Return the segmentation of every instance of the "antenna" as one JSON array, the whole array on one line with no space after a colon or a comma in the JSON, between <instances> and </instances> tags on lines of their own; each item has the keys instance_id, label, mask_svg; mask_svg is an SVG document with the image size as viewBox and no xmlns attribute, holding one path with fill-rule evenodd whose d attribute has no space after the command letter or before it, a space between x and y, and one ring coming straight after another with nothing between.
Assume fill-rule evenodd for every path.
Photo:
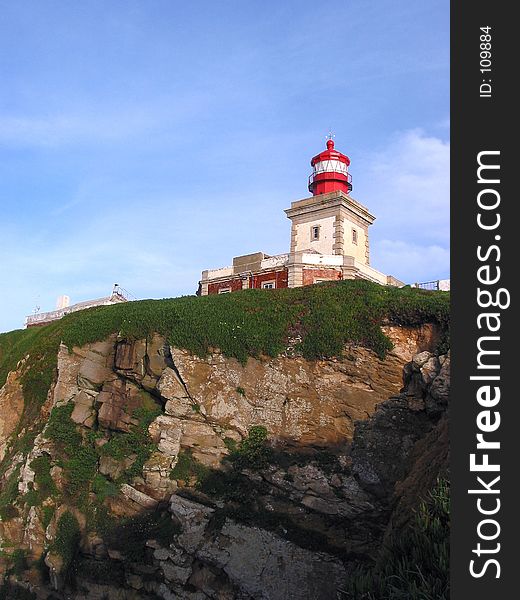
<instances>
[{"instance_id":1,"label":"antenna","mask_svg":"<svg viewBox=\"0 0 520 600\"><path fill-rule=\"evenodd\" d=\"M329 128L329 132L327 136L326 135L326 140L333 140L335 137L335 133L331 130L333 129Z\"/></svg>"}]
</instances>

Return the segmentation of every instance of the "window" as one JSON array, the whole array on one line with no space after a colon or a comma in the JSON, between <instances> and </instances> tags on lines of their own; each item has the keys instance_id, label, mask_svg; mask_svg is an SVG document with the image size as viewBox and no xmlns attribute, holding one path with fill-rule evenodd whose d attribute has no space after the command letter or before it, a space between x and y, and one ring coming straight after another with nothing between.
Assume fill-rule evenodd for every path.
<instances>
[{"instance_id":1,"label":"window","mask_svg":"<svg viewBox=\"0 0 520 600\"><path fill-rule=\"evenodd\" d=\"M268 281L262 283L262 289L275 289L275 281Z\"/></svg>"},{"instance_id":2,"label":"window","mask_svg":"<svg viewBox=\"0 0 520 600\"><path fill-rule=\"evenodd\" d=\"M357 230L353 228L352 231L352 242L355 244L357 244L358 237L357 232Z\"/></svg>"},{"instance_id":3,"label":"window","mask_svg":"<svg viewBox=\"0 0 520 600\"><path fill-rule=\"evenodd\" d=\"M311 227L311 241L314 241L319 240L320 232L320 227L319 225L315 225Z\"/></svg>"},{"instance_id":4,"label":"window","mask_svg":"<svg viewBox=\"0 0 520 600\"><path fill-rule=\"evenodd\" d=\"M222 288L218 290L219 295L220 294L229 293L231 292L231 289L229 288Z\"/></svg>"}]
</instances>

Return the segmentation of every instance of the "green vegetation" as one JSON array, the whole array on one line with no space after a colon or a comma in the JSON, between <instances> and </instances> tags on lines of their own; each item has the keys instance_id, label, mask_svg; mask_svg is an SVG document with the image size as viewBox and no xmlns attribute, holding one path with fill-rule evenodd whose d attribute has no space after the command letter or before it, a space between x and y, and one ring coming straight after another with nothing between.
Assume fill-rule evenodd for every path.
<instances>
[{"instance_id":1,"label":"green vegetation","mask_svg":"<svg viewBox=\"0 0 520 600\"><path fill-rule=\"evenodd\" d=\"M330 451L313 449L307 452L290 452L272 448L268 444L266 427L253 425L248 432L248 436L238 443L227 437L225 441L231 453L223 460L223 469L207 471L197 482L196 487L210 497L224 502L224 507L216 509L214 526L218 526L228 518L250 525L270 530L302 547L315 551L324 551L344 558L344 549L331 545L326 535L306 525L302 526L301 513L296 517L286 513L266 508L260 498L272 494L272 488L263 478L251 477L245 471L260 471L273 465L286 469L293 465L304 466L312 462L328 473L345 471L334 454Z\"/></svg>"},{"instance_id":2,"label":"green vegetation","mask_svg":"<svg viewBox=\"0 0 520 600\"><path fill-rule=\"evenodd\" d=\"M113 497L117 495L119 491L119 485L109 480L101 474L96 474L92 482L92 491L97 496L98 502L102 503L105 499L109 497Z\"/></svg>"},{"instance_id":3,"label":"green vegetation","mask_svg":"<svg viewBox=\"0 0 520 600\"><path fill-rule=\"evenodd\" d=\"M28 569L28 565L26 553L26 550L19 548L14 550L11 558L12 560L12 571L16 576L20 577L24 571Z\"/></svg>"},{"instance_id":4,"label":"green vegetation","mask_svg":"<svg viewBox=\"0 0 520 600\"><path fill-rule=\"evenodd\" d=\"M152 441L148 432L149 425L161 411L149 394L142 393L142 406L136 409L133 414L137 422L128 433L115 432L106 444L98 448L95 441L100 437L100 432L91 430L84 436L80 433L81 429L72 421L71 416L74 405L70 403L55 407L51 412L45 434L56 446L58 457L55 462L62 467L67 481L63 495L83 509L87 508L90 491L96 496L95 503L100 505L109 497L117 495L120 485L141 473L144 464L156 447ZM34 485L30 483L28 492L23 496L23 502L28 506L42 507L42 519L45 528L49 524L54 512L54 505L60 494L50 474L52 464L50 456L45 454L32 460L30 465L35 473ZM0 493L0 515L4 521L11 519L19 514L16 504L18 497L18 482L21 465L19 465L6 480ZM97 472L98 461L102 455L108 455L118 460L123 460L131 456L136 457L131 465L113 482ZM53 501L42 506L49 497Z\"/></svg>"},{"instance_id":5,"label":"green vegetation","mask_svg":"<svg viewBox=\"0 0 520 600\"><path fill-rule=\"evenodd\" d=\"M131 427L130 431L126 433L122 432L114 433L109 441L101 447L99 451L101 455L109 456L117 460L122 460L126 459L130 456L134 455L135 459L132 463L124 472L118 480L119 484L129 481L134 477L141 474L144 465L156 448L149 435L148 428L154 419L162 412L159 407L148 394L142 394L144 405L134 411L133 416L138 420L138 424Z\"/></svg>"},{"instance_id":6,"label":"green vegetation","mask_svg":"<svg viewBox=\"0 0 520 600\"><path fill-rule=\"evenodd\" d=\"M67 494L72 497L82 495L84 500L86 500L86 494L95 474L98 461L98 455L95 449L89 446L81 446L77 448L75 452L64 464L64 470L67 477Z\"/></svg>"},{"instance_id":7,"label":"green vegetation","mask_svg":"<svg viewBox=\"0 0 520 600\"><path fill-rule=\"evenodd\" d=\"M32 446L32 442L42 428L42 423L38 418L41 407L45 401L54 376L61 333L61 329L55 324L42 331L37 328L24 330L18 330L4 334L0 334L0 386L4 384L8 373L14 370L19 362L27 357L21 380L24 399L24 407L21 419L11 438L12 443L0 465L0 473L4 472L14 454L20 451L26 453Z\"/></svg>"},{"instance_id":8,"label":"green vegetation","mask_svg":"<svg viewBox=\"0 0 520 600\"><path fill-rule=\"evenodd\" d=\"M48 529L47 528L51 521L53 516L54 516L55 510L54 506L47 505L42 507L42 524L44 529Z\"/></svg>"},{"instance_id":9,"label":"green vegetation","mask_svg":"<svg viewBox=\"0 0 520 600\"><path fill-rule=\"evenodd\" d=\"M419 506L412 524L399 536L395 535L375 566L369 568L361 566L353 574L349 575L347 587L342 597L346 599L359 600L449 600L449 547L450 525L449 515L450 497L449 483L444 479L439 479L435 487Z\"/></svg>"},{"instance_id":10,"label":"green vegetation","mask_svg":"<svg viewBox=\"0 0 520 600\"><path fill-rule=\"evenodd\" d=\"M170 475L172 479L180 480L188 484L195 480L196 487L208 495L230 502L243 503L247 504L256 502L257 494L261 492L265 493L267 489L263 483L254 481L242 471L259 471L273 465L286 469L293 465L305 465L314 461L325 473L344 472L344 468L340 465L336 455L326 450L316 450L306 453L288 452L271 448L267 440L268 432L264 426L257 425L250 428L248 436L239 443L229 437L224 440L230 452L223 462L224 469L219 470L210 469L195 461L190 449L180 451L178 461Z\"/></svg>"},{"instance_id":11,"label":"green vegetation","mask_svg":"<svg viewBox=\"0 0 520 600\"><path fill-rule=\"evenodd\" d=\"M164 335L171 344L203 356L218 346L224 354L245 362L248 356L277 355L285 349L288 336L295 332L303 338L298 350L307 358L328 357L340 354L346 343L362 344L383 356L392 345L378 326L385 320L398 324L415 325L428 321L439 322L445 333L442 343L442 350L447 348L449 321L449 293L407 288L400 289L380 286L366 281L345 281L301 288L273 290L246 290L232 294L197 297L191 296L165 300L148 300L94 308L74 313L46 326L0 334L0 386L4 383L9 371L14 370L18 362L27 357L21 380L25 402L24 412L13 440L28 447L41 428L38 416L55 374L59 345L62 340L69 348L105 339L115 331L128 340L147 338L155 332ZM8 463L14 446L0 465L0 472ZM25 430L25 442L18 439L18 434Z\"/></svg>"},{"instance_id":12,"label":"green vegetation","mask_svg":"<svg viewBox=\"0 0 520 600\"><path fill-rule=\"evenodd\" d=\"M53 407L45 434L46 438L54 442L61 447L68 454L73 454L82 441L82 437L71 418L74 407L74 403L69 403L62 406Z\"/></svg>"},{"instance_id":13,"label":"green vegetation","mask_svg":"<svg viewBox=\"0 0 520 600\"><path fill-rule=\"evenodd\" d=\"M223 441L229 451L232 452L236 451L238 444L236 440L232 438L228 437L225 437Z\"/></svg>"},{"instance_id":14,"label":"green vegetation","mask_svg":"<svg viewBox=\"0 0 520 600\"><path fill-rule=\"evenodd\" d=\"M71 418L71 414L74 407L72 403L54 408L49 419L49 424L45 432L46 437L54 442L62 453L61 465L67 478L66 494L79 500L79 504L85 504L90 489L97 495L99 503L108 497L115 495L121 483L129 481L141 472L144 464L155 448L148 433L148 426L162 412L149 395L143 392L142 397L143 405L135 410L133 415L138 422L128 433L114 432L108 442L98 449L95 443L100 433L92 430L84 438ZM109 481L101 475L96 475L98 462L101 455L110 456L117 460L123 460L133 455L135 459L132 463L122 474L115 483Z\"/></svg>"},{"instance_id":15,"label":"green vegetation","mask_svg":"<svg viewBox=\"0 0 520 600\"><path fill-rule=\"evenodd\" d=\"M93 446L84 444L83 438L76 425L70 418L74 407L72 403L53 408L45 434L48 439L52 440L65 455L62 465L67 478L67 494L72 497L85 494L95 474L98 458L98 454Z\"/></svg>"},{"instance_id":16,"label":"green vegetation","mask_svg":"<svg viewBox=\"0 0 520 600\"><path fill-rule=\"evenodd\" d=\"M249 429L247 438L241 441L235 449L229 453L228 460L232 462L236 470L241 470L246 468L256 470L266 467L269 463L272 452L270 448L267 444L267 429L263 426L254 426Z\"/></svg>"},{"instance_id":17,"label":"green vegetation","mask_svg":"<svg viewBox=\"0 0 520 600\"><path fill-rule=\"evenodd\" d=\"M42 455L33 460L30 465L35 474L35 482L37 486L38 499L40 504L47 498L56 494L58 491L50 473L51 465L51 458L47 455Z\"/></svg>"},{"instance_id":18,"label":"green vegetation","mask_svg":"<svg viewBox=\"0 0 520 600\"><path fill-rule=\"evenodd\" d=\"M61 556L64 562L65 571L72 563L76 556L79 546L81 536L79 524L75 516L71 512L67 511L62 514L57 523L57 529L55 538L53 544L52 549Z\"/></svg>"},{"instance_id":19,"label":"green vegetation","mask_svg":"<svg viewBox=\"0 0 520 600\"><path fill-rule=\"evenodd\" d=\"M17 466L11 473L5 482L0 493L0 517L4 520L8 520L18 515L18 511L14 505L18 496L18 482L21 468L21 464Z\"/></svg>"},{"instance_id":20,"label":"green vegetation","mask_svg":"<svg viewBox=\"0 0 520 600\"><path fill-rule=\"evenodd\" d=\"M195 480L195 485L206 493L228 499L236 499L236 495L241 493L242 488L248 485L249 479L239 473L242 469L258 470L268 466L272 452L267 443L267 429L263 426L252 426L249 431L248 436L238 444L228 437L225 441L231 453L224 459L232 468L227 471L215 471L198 462L193 456L190 447L179 452L177 463L170 473L170 479L181 481L186 485L190 485Z\"/></svg>"},{"instance_id":21,"label":"green vegetation","mask_svg":"<svg viewBox=\"0 0 520 600\"><path fill-rule=\"evenodd\" d=\"M189 485L193 478L198 483L202 482L209 472L209 469L197 461L192 455L191 449L187 449L179 452L178 459L176 464L170 473L170 479L184 482L185 485Z\"/></svg>"}]
</instances>

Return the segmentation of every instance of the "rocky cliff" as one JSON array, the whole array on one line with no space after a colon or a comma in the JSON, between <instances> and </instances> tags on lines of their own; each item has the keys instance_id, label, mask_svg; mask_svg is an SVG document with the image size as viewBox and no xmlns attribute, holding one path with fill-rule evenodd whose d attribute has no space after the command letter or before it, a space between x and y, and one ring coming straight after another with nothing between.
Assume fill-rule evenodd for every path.
<instances>
[{"instance_id":1,"label":"rocky cliff","mask_svg":"<svg viewBox=\"0 0 520 600\"><path fill-rule=\"evenodd\" d=\"M0 456L3 460L0 499L1 562L9 585L23 586L30 598L269 599L331 599L343 593L354 564L377 559L384 540L406 527L418 502L447 468L446 414L449 390L449 356L435 352L444 333L439 319L423 317L411 325L381 322L392 350L377 354L368 344L348 342L333 357L309 358L296 345L306 334L293 323L286 333L284 348L278 353L235 358L214 347L203 355L171 342L171 336L151 332L141 340L123 333L120 326L101 340L74 346L59 329L54 359L49 361L49 347L35 355L29 343L15 365L4 357L10 368L0 393ZM28 403L28 389L41 396L36 408ZM45 365L52 365L50 381L45 375Z\"/></svg>"}]
</instances>

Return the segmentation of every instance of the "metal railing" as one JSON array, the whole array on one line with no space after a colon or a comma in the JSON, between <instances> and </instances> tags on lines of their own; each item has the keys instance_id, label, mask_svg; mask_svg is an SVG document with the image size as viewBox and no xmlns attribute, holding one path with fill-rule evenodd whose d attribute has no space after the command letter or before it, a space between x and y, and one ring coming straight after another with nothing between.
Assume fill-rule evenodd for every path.
<instances>
[{"instance_id":1,"label":"metal railing","mask_svg":"<svg viewBox=\"0 0 520 600\"><path fill-rule=\"evenodd\" d=\"M335 173L340 174L346 176L346 181L348 190L352 192L352 177L350 173L346 173L341 171L336 171L332 170L330 171L320 171L311 173L308 179L308 188L312 193L312 187L314 183L314 179L317 175L321 175L325 173Z\"/></svg>"},{"instance_id":2,"label":"metal railing","mask_svg":"<svg viewBox=\"0 0 520 600\"><path fill-rule=\"evenodd\" d=\"M448 291L450 288L450 282L449 278L444 280L437 280L412 284L411 287L428 290L439 291Z\"/></svg>"}]
</instances>

